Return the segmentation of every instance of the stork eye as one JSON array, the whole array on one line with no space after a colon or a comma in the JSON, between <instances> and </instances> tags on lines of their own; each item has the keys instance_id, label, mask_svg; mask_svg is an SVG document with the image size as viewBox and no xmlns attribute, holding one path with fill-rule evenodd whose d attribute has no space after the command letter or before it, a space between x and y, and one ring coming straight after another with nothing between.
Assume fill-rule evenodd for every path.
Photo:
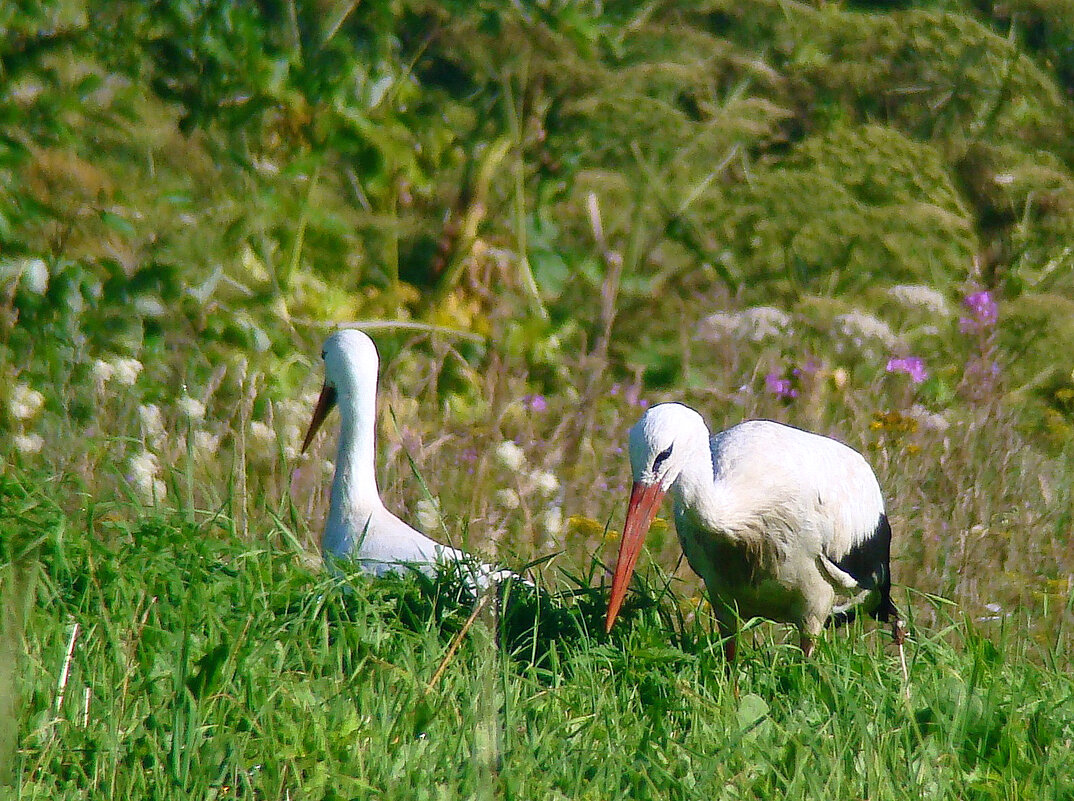
<instances>
[{"instance_id":1,"label":"stork eye","mask_svg":"<svg viewBox=\"0 0 1074 801\"><path fill-rule=\"evenodd\" d=\"M655 457L653 464L653 470L655 471L670 455L672 451L672 446L667 446L669 447Z\"/></svg>"}]
</instances>

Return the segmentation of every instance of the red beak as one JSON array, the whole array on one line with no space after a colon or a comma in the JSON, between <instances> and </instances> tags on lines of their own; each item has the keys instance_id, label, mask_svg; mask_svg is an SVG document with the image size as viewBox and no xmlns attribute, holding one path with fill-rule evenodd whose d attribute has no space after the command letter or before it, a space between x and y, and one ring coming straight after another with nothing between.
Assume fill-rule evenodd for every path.
<instances>
[{"instance_id":1,"label":"red beak","mask_svg":"<svg viewBox=\"0 0 1074 801\"><path fill-rule=\"evenodd\" d=\"M325 418L336 402L336 389L326 383L323 387L314 410L312 418L301 448L301 452L305 452L311 441Z\"/></svg>"},{"instance_id":2,"label":"red beak","mask_svg":"<svg viewBox=\"0 0 1074 801\"><path fill-rule=\"evenodd\" d=\"M616 566L613 576L612 587L606 616L605 631L610 632L625 597L646 534L665 494L659 483L649 484L634 482L632 489Z\"/></svg>"}]
</instances>

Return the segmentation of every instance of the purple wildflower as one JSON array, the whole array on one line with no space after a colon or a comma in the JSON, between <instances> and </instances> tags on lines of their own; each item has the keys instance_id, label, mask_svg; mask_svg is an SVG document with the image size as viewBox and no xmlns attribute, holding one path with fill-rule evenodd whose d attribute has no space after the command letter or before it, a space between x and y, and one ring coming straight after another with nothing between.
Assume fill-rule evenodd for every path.
<instances>
[{"instance_id":1,"label":"purple wildflower","mask_svg":"<svg viewBox=\"0 0 1074 801\"><path fill-rule=\"evenodd\" d=\"M547 402L544 396L539 394L532 394L534 395L529 395L524 398L525 405L531 410L540 413L546 411L547 407Z\"/></svg>"},{"instance_id":2,"label":"purple wildflower","mask_svg":"<svg viewBox=\"0 0 1074 801\"><path fill-rule=\"evenodd\" d=\"M923 360L919 357L907 357L903 358L890 358L886 366L887 373L906 373L914 384L919 384L925 381L928 377L928 373Z\"/></svg>"},{"instance_id":3,"label":"purple wildflower","mask_svg":"<svg viewBox=\"0 0 1074 801\"><path fill-rule=\"evenodd\" d=\"M641 386L637 384L632 384L624 388L624 397L629 405L638 407L644 409L649 406L649 401L645 399L641 398Z\"/></svg>"},{"instance_id":4,"label":"purple wildflower","mask_svg":"<svg viewBox=\"0 0 1074 801\"><path fill-rule=\"evenodd\" d=\"M981 290L967 295L964 299L963 303L970 312L972 316L960 318L960 330L964 333L980 332L994 327L998 319L998 306L988 290Z\"/></svg>"},{"instance_id":5,"label":"purple wildflower","mask_svg":"<svg viewBox=\"0 0 1074 801\"><path fill-rule=\"evenodd\" d=\"M796 378L800 378L804 376L810 376L814 375L820 371L822 364L815 359L809 356L804 362L792 369L791 374Z\"/></svg>"},{"instance_id":6,"label":"purple wildflower","mask_svg":"<svg viewBox=\"0 0 1074 801\"><path fill-rule=\"evenodd\" d=\"M797 397L799 393L792 385L791 380L783 377L778 373L773 372L766 375L765 380L765 386L767 391L771 394L782 400L789 400Z\"/></svg>"}]
</instances>

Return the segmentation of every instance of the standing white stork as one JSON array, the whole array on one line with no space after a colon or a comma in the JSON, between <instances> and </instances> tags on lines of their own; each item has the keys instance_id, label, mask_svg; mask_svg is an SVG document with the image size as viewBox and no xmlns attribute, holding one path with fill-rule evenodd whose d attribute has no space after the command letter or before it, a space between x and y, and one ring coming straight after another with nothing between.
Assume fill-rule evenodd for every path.
<instances>
[{"instance_id":1,"label":"standing white stork","mask_svg":"<svg viewBox=\"0 0 1074 801\"><path fill-rule=\"evenodd\" d=\"M379 360L375 345L367 335L355 329L343 329L330 336L324 343L322 355L325 365L325 381L302 445L304 453L330 409L339 404L341 421L336 467L330 495L330 506L322 542L324 556L355 560L364 571L379 576L408 566L429 575L435 574L439 565L458 566L462 577L472 588L482 589L513 574L478 562L463 551L438 543L411 527L388 510L380 498L375 476L375 430L376 397Z\"/></svg>"},{"instance_id":2,"label":"standing white stork","mask_svg":"<svg viewBox=\"0 0 1074 801\"><path fill-rule=\"evenodd\" d=\"M629 432L629 447L633 484L607 611L606 628L609 632L620 609L646 533L666 492L673 494L676 531L690 565L705 583L725 646L728 663L734 659L738 620L757 616L798 626L802 650L808 656L826 622L840 623L852 619L859 604L880 621L889 622L902 659L905 629L891 598L889 558L891 533L879 484L863 455L833 439L767 420L746 421L711 437L702 415L685 405L668 403L652 406Z\"/></svg>"}]
</instances>

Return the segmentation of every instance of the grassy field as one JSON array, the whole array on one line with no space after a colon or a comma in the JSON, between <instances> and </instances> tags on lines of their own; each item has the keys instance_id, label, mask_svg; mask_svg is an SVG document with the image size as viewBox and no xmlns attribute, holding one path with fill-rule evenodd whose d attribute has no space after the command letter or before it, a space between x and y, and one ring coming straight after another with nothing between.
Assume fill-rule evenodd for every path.
<instances>
[{"instance_id":1,"label":"grassy field","mask_svg":"<svg viewBox=\"0 0 1074 801\"><path fill-rule=\"evenodd\" d=\"M66 516L51 499L47 479L25 476L3 480L6 648L24 642L26 652L14 660L19 680L2 688L19 713L4 722L5 765L19 797L244 798L866 798L1037 799L1069 797L1074 759L1074 685L1064 647L1040 648L1019 633L1019 621L975 621L951 603L914 593L899 595L911 615L910 685L906 688L886 632L859 624L828 635L810 661L769 625L750 629L739 662L729 674L705 617L686 614L656 576L610 639L601 633L602 593L561 577L536 598L521 587L475 605L446 586L413 578L373 582L361 576L331 577L317 568L282 525L250 543L220 514L193 525L172 512L127 517L122 508L90 506L82 516ZM918 625L924 609L935 625Z\"/></svg>"}]
</instances>

